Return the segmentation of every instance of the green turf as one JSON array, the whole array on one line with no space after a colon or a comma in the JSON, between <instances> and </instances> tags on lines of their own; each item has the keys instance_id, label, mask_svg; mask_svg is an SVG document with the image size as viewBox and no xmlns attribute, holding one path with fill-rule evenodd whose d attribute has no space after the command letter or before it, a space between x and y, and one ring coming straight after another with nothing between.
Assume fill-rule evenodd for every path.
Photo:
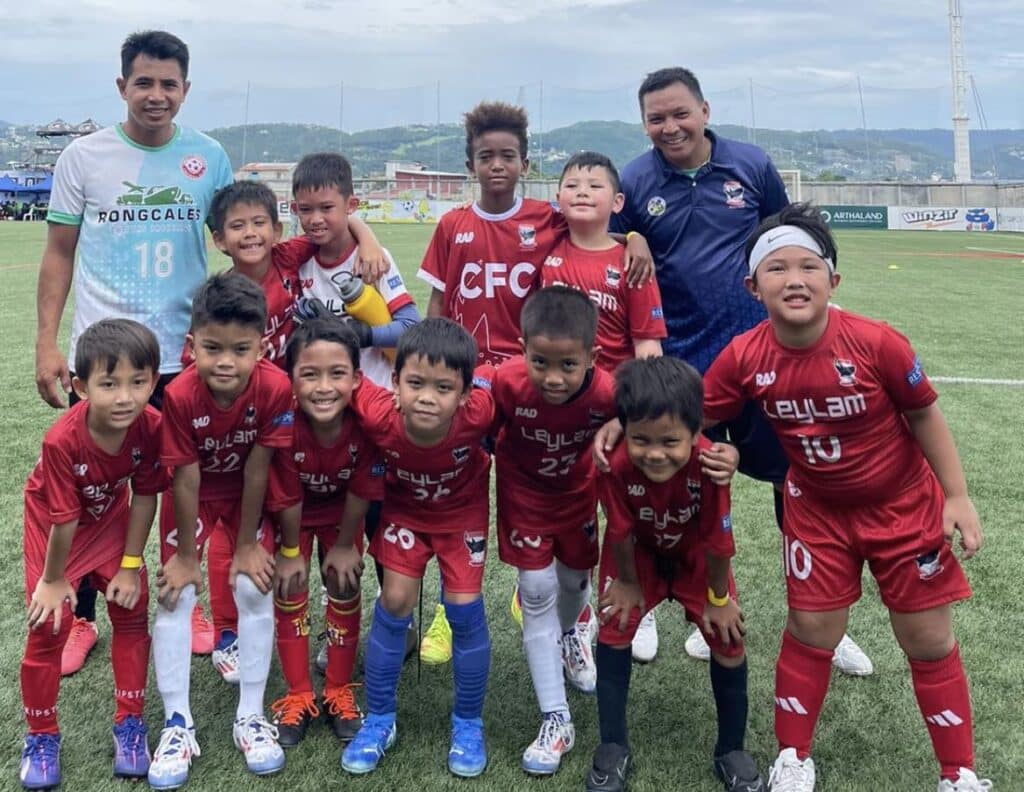
<instances>
[{"instance_id":1,"label":"green turf","mask_svg":"<svg viewBox=\"0 0 1024 792\"><path fill-rule=\"evenodd\" d=\"M1020 290L1024 280L1024 235L849 232L839 235L841 284L835 300L844 307L889 321L912 339L930 375L1024 379L1024 350ZM1019 543L1014 539L1022 517L1019 489L1024 463L1020 434L1024 419L1024 389L947 383L940 386L941 404L954 431L986 533L986 548L967 567L976 597L957 609L956 626L972 687L976 718L977 767L1007 790L1024 778L1024 737L1020 728L1024 686L1021 679L1022 594ZM439 789L579 789L597 738L595 700L570 692L579 742L557 777L545 782L526 779L518 768L521 751L534 738L539 721L518 634L506 610L513 575L492 554L486 588L494 654L485 717L492 763L483 778L469 783L454 780L444 771L451 693L450 668L406 668L399 693L399 744L377 773L363 779L346 779L338 767L338 747L320 725L290 754L284 775L253 784L258 788ZM0 564L10 593L0 606L0 674L8 681L0 691L0 703L9 720L0 733L0 789L13 789L23 727L17 681L24 631L21 553L21 492L44 432L57 414L37 399L33 378L35 272L44 243L44 224L1 223L0 228L0 313L9 351L0 358L0 409L6 417L0 485ZM854 608L850 631L875 660L876 675L866 680L835 677L819 725L814 752L821 790L934 789L936 769L922 721L915 705L906 664L891 635L873 583L866 576L864 600ZM687 630L672 606L658 609L662 649L655 664L635 668L630 702L631 734L637 762L633 790L719 789L708 770L714 736L714 712L705 666L685 659L681 646ZM778 537L766 487L740 479L734 486L734 521L739 552L734 568L748 619L751 711L748 745L764 768L775 755L772 727L773 666L785 612ZM112 711L108 624L101 614L101 643L84 671L64 683L61 697L65 790L124 789L109 778L109 721ZM206 658L194 661L192 699L203 750L187 787L192 790L219 790L251 782L229 736L237 691L220 682ZM418 226L375 226L375 230L397 259L421 308L427 291L413 275L432 229ZM162 712L151 676L146 718L156 728ZM284 691L275 662L267 703ZM429 572L426 603L434 602L437 574ZM974 246L1021 252L1018 256L966 249ZM211 263L219 269L226 261L217 253Z\"/></svg>"}]
</instances>

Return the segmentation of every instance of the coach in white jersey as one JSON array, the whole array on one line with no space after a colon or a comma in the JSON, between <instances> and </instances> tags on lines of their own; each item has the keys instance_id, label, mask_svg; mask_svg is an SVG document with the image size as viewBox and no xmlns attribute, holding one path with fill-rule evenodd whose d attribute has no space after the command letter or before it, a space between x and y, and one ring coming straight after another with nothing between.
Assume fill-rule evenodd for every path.
<instances>
[{"instance_id":1,"label":"coach in white jersey","mask_svg":"<svg viewBox=\"0 0 1024 792\"><path fill-rule=\"evenodd\" d=\"M42 398L54 407L64 406L57 384L70 393L69 359L73 359L77 338L86 327L104 317L126 317L143 323L156 333L161 349L161 379L157 399L165 382L181 369L181 348L189 324L191 296L206 277L207 263L204 224L213 193L233 180L230 163L220 144L204 134L178 126L173 121L189 90L187 45L174 35L159 30L130 34L121 48L122 73L115 83L127 106L126 121L71 142L56 162L48 216L48 236L40 270L37 295L36 385ZM58 329L76 266L75 303L70 350L66 359L57 346Z\"/></svg>"}]
</instances>

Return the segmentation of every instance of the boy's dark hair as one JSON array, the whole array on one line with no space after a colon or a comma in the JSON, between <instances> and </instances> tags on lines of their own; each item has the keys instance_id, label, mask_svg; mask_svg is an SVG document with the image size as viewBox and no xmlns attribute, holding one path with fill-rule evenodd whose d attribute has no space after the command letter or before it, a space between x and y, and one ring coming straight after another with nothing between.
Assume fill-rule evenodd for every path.
<instances>
[{"instance_id":1,"label":"boy's dark hair","mask_svg":"<svg viewBox=\"0 0 1024 792\"><path fill-rule=\"evenodd\" d=\"M823 218L819 209L809 202L799 202L788 205L778 212L765 218L747 240L745 251L745 257L748 261L754 247L761 236L782 225L790 225L802 229L816 241L823 251L823 257L831 259L834 267L838 268L838 252L835 241L828 223Z\"/></svg>"},{"instance_id":2,"label":"boy's dark hair","mask_svg":"<svg viewBox=\"0 0 1024 792\"><path fill-rule=\"evenodd\" d=\"M262 337L267 322L267 305L265 296L260 286L246 276L232 272L225 272L212 276L202 284L192 300L191 332L195 332L210 324L237 324L253 329Z\"/></svg>"},{"instance_id":3,"label":"boy's dark hair","mask_svg":"<svg viewBox=\"0 0 1024 792\"><path fill-rule=\"evenodd\" d=\"M339 154L330 152L322 152L303 156L298 163L292 176L292 193L294 197L300 190L312 190L336 188L346 200L354 194L353 180L351 165L345 157Z\"/></svg>"},{"instance_id":4,"label":"boy's dark hair","mask_svg":"<svg viewBox=\"0 0 1024 792\"><path fill-rule=\"evenodd\" d=\"M358 369L360 365L360 351L359 340L346 321L337 316L336 318L315 318L296 325L288 342L285 353L286 368L290 376L293 372L299 356L303 350L319 340L340 345L347 350L353 369Z\"/></svg>"},{"instance_id":5,"label":"boy's dark hair","mask_svg":"<svg viewBox=\"0 0 1024 792\"><path fill-rule=\"evenodd\" d=\"M472 162L474 141L480 136L490 131L504 131L516 135L519 141L521 159L527 159L528 149L528 115L523 107L500 102L482 102L463 115L466 134L466 159Z\"/></svg>"},{"instance_id":6,"label":"boy's dark hair","mask_svg":"<svg viewBox=\"0 0 1024 792\"><path fill-rule=\"evenodd\" d=\"M567 172L574 168L589 170L595 168L605 168L615 193L621 192L619 173L610 159L606 155L591 151L581 151L570 158L563 168L559 181L559 187L564 180Z\"/></svg>"},{"instance_id":7,"label":"boy's dark hair","mask_svg":"<svg viewBox=\"0 0 1024 792\"><path fill-rule=\"evenodd\" d=\"M141 54L159 60L175 59L180 67L183 79L188 79L189 51L187 46L179 37L164 31L149 30L136 32L127 37L121 46L121 70L122 78L126 79L130 76L135 58Z\"/></svg>"},{"instance_id":8,"label":"boy's dark hair","mask_svg":"<svg viewBox=\"0 0 1024 792\"><path fill-rule=\"evenodd\" d=\"M418 356L425 359L431 365L441 364L461 374L464 388L468 390L472 384L473 372L477 362L477 346L475 340L462 326L447 318L437 317L426 319L406 329L399 338L395 356L395 373L400 375L407 357Z\"/></svg>"},{"instance_id":9,"label":"boy's dark hair","mask_svg":"<svg viewBox=\"0 0 1024 792\"><path fill-rule=\"evenodd\" d=\"M703 417L702 409L703 389L701 376L693 367L681 360L672 357L664 356L630 360L622 364L616 372L615 401L619 420L625 426L631 421L654 420L666 414L679 419L693 435L700 431Z\"/></svg>"},{"instance_id":10,"label":"boy's dark hair","mask_svg":"<svg viewBox=\"0 0 1024 792\"><path fill-rule=\"evenodd\" d=\"M657 70L648 74L642 82L638 92L638 97L641 113L644 113L644 98L647 94L661 90L675 83L681 83L687 88L698 102L705 102L704 97L698 80L691 70L680 67L669 67Z\"/></svg>"},{"instance_id":11,"label":"boy's dark hair","mask_svg":"<svg viewBox=\"0 0 1024 792\"><path fill-rule=\"evenodd\" d=\"M160 359L160 346L154 334L149 328L133 320L107 318L88 326L77 340L74 364L74 374L84 382L97 367L104 367L107 374L112 373L121 358L125 358L136 370L149 369L155 377L159 377Z\"/></svg>"},{"instance_id":12,"label":"boy's dark hair","mask_svg":"<svg viewBox=\"0 0 1024 792\"><path fill-rule=\"evenodd\" d=\"M592 349L596 338L597 308L583 291L564 286L556 285L543 288L533 293L524 303L520 317L520 328L524 341L539 335L552 339L567 339L580 340L587 351Z\"/></svg>"},{"instance_id":13,"label":"boy's dark hair","mask_svg":"<svg viewBox=\"0 0 1024 792\"><path fill-rule=\"evenodd\" d=\"M224 225L228 211L238 204L246 204L266 209L274 225L278 225L277 197L264 182L253 180L239 180L220 189L213 195L207 219L207 223L212 232L224 233Z\"/></svg>"}]
</instances>

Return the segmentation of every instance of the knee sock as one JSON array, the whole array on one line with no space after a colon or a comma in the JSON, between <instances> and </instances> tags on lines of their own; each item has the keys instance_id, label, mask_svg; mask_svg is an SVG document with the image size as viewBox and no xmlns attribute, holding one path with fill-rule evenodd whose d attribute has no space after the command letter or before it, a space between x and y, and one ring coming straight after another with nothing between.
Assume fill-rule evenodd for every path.
<instances>
[{"instance_id":1,"label":"knee sock","mask_svg":"<svg viewBox=\"0 0 1024 792\"><path fill-rule=\"evenodd\" d=\"M188 728L194 727L189 702L191 659L191 615L196 602L196 591L194 585L188 585L181 591L175 610L169 611L162 604L157 607L152 634L153 663L158 691L162 699L165 712L165 720L169 721L175 713L180 715Z\"/></svg>"},{"instance_id":2,"label":"knee sock","mask_svg":"<svg viewBox=\"0 0 1024 792\"><path fill-rule=\"evenodd\" d=\"M453 714L461 719L475 719L481 717L489 671L491 647L483 600L479 597L470 603L464 604L445 603L446 615L452 630L454 697Z\"/></svg>"},{"instance_id":3,"label":"knee sock","mask_svg":"<svg viewBox=\"0 0 1024 792\"><path fill-rule=\"evenodd\" d=\"M140 582L143 588L143 594L132 610L126 610L113 603L108 603L108 612L112 627L111 652L115 694L115 721L119 723L128 715L142 718L144 708L144 698L150 655L151 641L148 629L148 584L143 573Z\"/></svg>"},{"instance_id":4,"label":"knee sock","mask_svg":"<svg viewBox=\"0 0 1024 792\"><path fill-rule=\"evenodd\" d=\"M577 570L567 567L556 560L555 569L559 585L559 589L557 610L562 633L567 633L574 629L580 614L584 607L589 601L591 594L590 577L589 570Z\"/></svg>"},{"instance_id":5,"label":"knee sock","mask_svg":"<svg viewBox=\"0 0 1024 792\"><path fill-rule=\"evenodd\" d=\"M309 667L309 643L310 621L308 609L308 591L304 591L288 600L284 601L274 600L274 611L276 627L276 645L282 672L287 684L289 694L313 693Z\"/></svg>"},{"instance_id":6,"label":"knee sock","mask_svg":"<svg viewBox=\"0 0 1024 792\"><path fill-rule=\"evenodd\" d=\"M97 593L90 576L86 575L80 582L77 592L77 603L74 614L75 618L83 618L91 622L95 622L96 618L96 613L95 606Z\"/></svg>"},{"instance_id":7,"label":"knee sock","mask_svg":"<svg viewBox=\"0 0 1024 792\"><path fill-rule=\"evenodd\" d=\"M265 690L268 678L274 639L274 618L272 593L262 594L247 575L239 574L236 579L234 595L238 611L239 699L235 719L263 714Z\"/></svg>"},{"instance_id":8,"label":"knee sock","mask_svg":"<svg viewBox=\"0 0 1024 792\"><path fill-rule=\"evenodd\" d=\"M743 750L748 710L747 679L748 678L746 658L741 665L734 667L727 667L718 663L713 655L710 661L710 676L718 720L718 737L713 756L721 756L733 750Z\"/></svg>"},{"instance_id":9,"label":"knee sock","mask_svg":"<svg viewBox=\"0 0 1024 792\"><path fill-rule=\"evenodd\" d=\"M814 732L830 680L833 651L812 647L801 642L787 631L783 635L782 646L776 667L775 698L775 732L780 748L792 747L796 750L799 758L804 760L809 754Z\"/></svg>"},{"instance_id":10,"label":"knee sock","mask_svg":"<svg viewBox=\"0 0 1024 792\"><path fill-rule=\"evenodd\" d=\"M328 645L328 661L325 685L325 689L335 689L351 683L359 639L361 612L361 599L358 592L354 598L346 600L337 600L329 597L325 617Z\"/></svg>"},{"instance_id":11,"label":"knee sock","mask_svg":"<svg viewBox=\"0 0 1024 792\"><path fill-rule=\"evenodd\" d=\"M628 732L626 718L626 711L632 666L631 647L615 648L599 641L597 645L596 657L597 675L597 690L600 737L601 743L613 743L624 746L628 745Z\"/></svg>"},{"instance_id":12,"label":"knee sock","mask_svg":"<svg viewBox=\"0 0 1024 792\"><path fill-rule=\"evenodd\" d=\"M53 635L53 616L35 630L29 630L20 672L22 699L29 732L55 734L59 733L57 718L57 703L59 694L61 655L70 632L72 617L70 607L65 604L62 611L60 632Z\"/></svg>"},{"instance_id":13,"label":"knee sock","mask_svg":"<svg viewBox=\"0 0 1024 792\"><path fill-rule=\"evenodd\" d=\"M784 508L784 497L783 492L780 491L773 486L772 488L774 504L774 513L778 528L782 530L783 526Z\"/></svg>"},{"instance_id":14,"label":"knee sock","mask_svg":"<svg viewBox=\"0 0 1024 792\"><path fill-rule=\"evenodd\" d=\"M398 617L386 612L379 598L375 602L373 619L367 641L365 657L365 679L367 708L370 715L394 715L396 711L396 692L404 656L406 633L412 621L412 616Z\"/></svg>"},{"instance_id":15,"label":"knee sock","mask_svg":"<svg viewBox=\"0 0 1024 792\"><path fill-rule=\"evenodd\" d=\"M913 687L921 712L924 717L936 757L941 765L941 777L953 780L957 778L961 767L972 769L974 760L972 711L968 685L957 645L949 654L940 660L928 661L910 659Z\"/></svg>"},{"instance_id":16,"label":"knee sock","mask_svg":"<svg viewBox=\"0 0 1024 792\"><path fill-rule=\"evenodd\" d=\"M561 630L556 605L560 589L553 564L542 570L520 570L518 575L519 589L523 619L523 646L541 713L560 712L568 719L569 715L562 664L560 645Z\"/></svg>"}]
</instances>

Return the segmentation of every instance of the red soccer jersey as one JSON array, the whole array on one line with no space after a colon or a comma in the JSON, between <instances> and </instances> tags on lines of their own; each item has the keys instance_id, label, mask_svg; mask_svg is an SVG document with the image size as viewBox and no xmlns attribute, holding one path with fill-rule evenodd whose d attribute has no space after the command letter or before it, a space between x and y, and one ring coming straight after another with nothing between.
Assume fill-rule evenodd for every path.
<instances>
[{"instance_id":1,"label":"red soccer jersey","mask_svg":"<svg viewBox=\"0 0 1024 792\"><path fill-rule=\"evenodd\" d=\"M610 472L599 476L600 499L606 514L606 542L618 543L634 536L637 542L657 554L681 558L695 542L705 546L708 552L719 558L731 558L735 553L731 521L729 488L716 485L701 473L700 452L711 447L711 442L701 435L694 445L688 465L666 482L654 483L634 467L628 456L625 443L619 443L610 456Z\"/></svg>"},{"instance_id":2,"label":"red soccer jersey","mask_svg":"<svg viewBox=\"0 0 1024 792\"><path fill-rule=\"evenodd\" d=\"M488 490L490 459L480 444L493 422L494 406L490 392L485 388L474 388L463 406L458 409L445 439L436 446L418 447L407 437L402 417L394 407L394 394L364 379L354 394L351 405L370 440L380 448L387 465L382 520L384 526L391 523L428 534L457 533L466 530L486 530L489 514Z\"/></svg>"},{"instance_id":3,"label":"red soccer jersey","mask_svg":"<svg viewBox=\"0 0 1024 792\"><path fill-rule=\"evenodd\" d=\"M169 468L199 462L201 474L200 500L230 499L242 496L243 470L250 451L255 444L275 448L286 448L291 444L293 419L291 383L285 374L265 359L261 359L253 370L246 388L227 409L219 407L205 383L199 378L194 365L188 367L166 387L163 405L163 420L161 462Z\"/></svg>"},{"instance_id":4,"label":"red soccer jersey","mask_svg":"<svg viewBox=\"0 0 1024 792\"><path fill-rule=\"evenodd\" d=\"M347 492L371 501L383 499L384 466L375 447L365 436L360 426L349 413L344 416L340 434L331 446L323 446L316 437L306 416L297 410L294 425L291 447L279 455L270 472L267 500L267 511L276 512L302 501L302 526L307 527L336 526L342 517Z\"/></svg>"},{"instance_id":5,"label":"red soccer jersey","mask_svg":"<svg viewBox=\"0 0 1024 792\"><path fill-rule=\"evenodd\" d=\"M500 215L487 214L475 204L449 211L441 217L417 274L434 288L444 292L442 315L459 323L473 335L478 345L480 362L498 364L519 353L519 321L522 304L538 282L542 263L550 253L559 232L565 225L564 217L547 202L518 198L513 208Z\"/></svg>"},{"instance_id":6,"label":"red soccer jersey","mask_svg":"<svg viewBox=\"0 0 1024 792\"><path fill-rule=\"evenodd\" d=\"M599 369L594 369L585 388L566 404L550 405L528 379L526 359L519 356L509 360L495 372L492 391L495 403L497 436L495 451L499 515L513 522L522 534L547 535L577 527L580 521L593 516L596 505L593 464L590 449L593 436L600 427L614 416L614 384L610 375Z\"/></svg>"},{"instance_id":7,"label":"red soccer jersey","mask_svg":"<svg viewBox=\"0 0 1024 792\"><path fill-rule=\"evenodd\" d=\"M902 413L925 408L938 398L907 339L885 324L832 307L824 336L808 349L790 349L779 344L768 320L732 340L705 375L705 416L721 422L736 416L747 400L755 400L774 429L789 460L791 481L799 487L833 502L860 504L885 500L924 473L927 463Z\"/></svg>"},{"instance_id":8,"label":"red soccer jersey","mask_svg":"<svg viewBox=\"0 0 1024 792\"><path fill-rule=\"evenodd\" d=\"M294 326L293 319L296 298L300 297L299 268L318 248L306 237L300 236L272 246L272 263L260 284L267 301L267 322L262 339L266 358L284 370L285 365L284 354L286 345Z\"/></svg>"},{"instance_id":9,"label":"red soccer jersey","mask_svg":"<svg viewBox=\"0 0 1024 792\"><path fill-rule=\"evenodd\" d=\"M577 248L565 233L544 262L541 273L542 286L563 285L578 289L586 293L598 308L597 343L601 348L596 364L612 374L621 363L634 357L634 341L642 339L663 339L667 337L660 294L656 281L652 278L642 287L632 288L627 285L623 269L625 250L620 244L603 251L591 251Z\"/></svg>"}]
</instances>

